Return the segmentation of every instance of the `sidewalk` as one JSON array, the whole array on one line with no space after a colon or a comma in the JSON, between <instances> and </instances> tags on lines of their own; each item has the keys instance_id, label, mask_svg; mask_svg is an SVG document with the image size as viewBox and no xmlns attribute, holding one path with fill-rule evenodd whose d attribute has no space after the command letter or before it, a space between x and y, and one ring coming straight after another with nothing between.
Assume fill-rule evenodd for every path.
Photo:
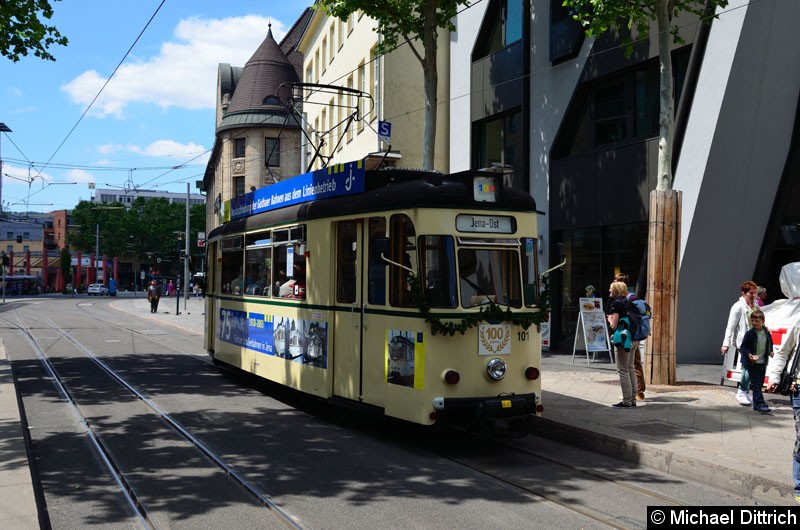
<instances>
[{"instance_id":1,"label":"sidewalk","mask_svg":"<svg viewBox=\"0 0 800 530\"><path fill-rule=\"evenodd\" d=\"M19 406L11 369L4 343L0 339L0 527L7 530L39 529L38 515L32 480L21 423Z\"/></svg>"},{"instance_id":2,"label":"sidewalk","mask_svg":"<svg viewBox=\"0 0 800 530\"><path fill-rule=\"evenodd\" d=\"M773 413L764 416L736 402L734 388L719 386L723 367L716 365L678 365L676 386L652 386L647 389L646 398L631 409L619 409L609 406L619 401L621 390L615 368L606 358L587 364L586 355L576 355L573 364L572 354L544 353L542 361L544 414L535 422L534 433L546 437L648 466L692 480L701 481L766 504L794 505L792 462L795 433L792 410L786 397L775 394L764 394Z\"/></svg>"}]
</instances>

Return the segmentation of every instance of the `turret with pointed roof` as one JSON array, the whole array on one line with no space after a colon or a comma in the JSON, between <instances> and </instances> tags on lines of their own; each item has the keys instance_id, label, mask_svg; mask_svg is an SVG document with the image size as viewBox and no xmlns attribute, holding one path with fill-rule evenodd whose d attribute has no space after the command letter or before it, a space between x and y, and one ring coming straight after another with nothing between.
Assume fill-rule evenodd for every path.
<instances>
[{"instance_id":1,"label":"turret with pointed roof","mask_svg":"<svg viewBox=\"0 0 800 530\"><path fill-rule=\"evenodd\" d=\"M302 55L297 49L297 44L312 14L312 8L307 8L294 24L280 43L276 42L269 23L266 37L243 67L236 67L223 62L218 66L215 144L206 169L202 189L208 193L207 229L212 229L219 223L216 214L221 203L254 187L260 187L300 172L300 132L296 121L287 118L286 105L291 95L291 89L281 88L281 84L301 81Z\"/></svg>"}]
</instances>

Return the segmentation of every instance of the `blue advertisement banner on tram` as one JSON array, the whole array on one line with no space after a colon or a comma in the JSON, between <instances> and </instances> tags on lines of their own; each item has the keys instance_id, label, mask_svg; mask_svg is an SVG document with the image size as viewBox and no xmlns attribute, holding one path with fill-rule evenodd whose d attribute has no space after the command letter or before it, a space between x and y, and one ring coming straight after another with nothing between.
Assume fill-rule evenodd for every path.
<instances>
[{"instance_id":1,"label":"blue advertisement banner on tram","mask_svg":"<svg viewBox=\"0 0 800 530\"><path fill-rule=\"evenodd\" d=\"M272 315L221 308L220 313L218 336L222 341L262 353L282 358L293 362L327 368L327 323Z\"/></svg>"},{"instance_id":2,"label":"blue advertisement banner on tram","mask_svg":"<svg viewBox=\"0 0 800 530\"><path fill-rule=\"evenodd\" d=\"M363 159L332 166L297 176L256 190L231 199L230 204L230 219L234 220L267 211L324 198L363 193L365 172Z\"/></svg>"}]
</instances>

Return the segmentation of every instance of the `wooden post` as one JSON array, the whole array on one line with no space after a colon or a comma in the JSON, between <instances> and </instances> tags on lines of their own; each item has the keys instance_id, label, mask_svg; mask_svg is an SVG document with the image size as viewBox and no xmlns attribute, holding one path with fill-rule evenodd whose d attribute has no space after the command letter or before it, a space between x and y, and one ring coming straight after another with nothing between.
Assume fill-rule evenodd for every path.
<instances>
[{"instance_id":1,"label":"wooden post","mask_svg":"<svg viewBox=\"0 0 800 530\"><path fill-rule=\"evenodd\" d=\"M673 385L676 381L676 352L678 269L680 237L681 202L681 192L672 190L663 191L655 190L650 193L650 211L648 253L647 300L653 311L651 330L651 337L645 342L646 374L649 384L664 385Z\"/></svg>"}]
</instances>

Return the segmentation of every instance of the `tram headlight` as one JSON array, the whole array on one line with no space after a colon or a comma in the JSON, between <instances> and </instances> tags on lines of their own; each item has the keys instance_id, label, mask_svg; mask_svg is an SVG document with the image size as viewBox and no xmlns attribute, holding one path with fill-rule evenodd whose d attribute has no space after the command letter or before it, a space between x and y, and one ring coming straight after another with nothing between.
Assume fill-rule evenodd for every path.
<instances>
[{"instance_id":1,"label":"tram headlight","mask_svg":"<svg viewBox=\"0 0 800 530\"><path fill-rule=\"evenodd\" d=\"M487 364L487 373L490 379L497 381L502 380L505 376L507 371L507 367L506 362L499 358L494 358L489 360Z\"/></svg>"}]
</instances>

